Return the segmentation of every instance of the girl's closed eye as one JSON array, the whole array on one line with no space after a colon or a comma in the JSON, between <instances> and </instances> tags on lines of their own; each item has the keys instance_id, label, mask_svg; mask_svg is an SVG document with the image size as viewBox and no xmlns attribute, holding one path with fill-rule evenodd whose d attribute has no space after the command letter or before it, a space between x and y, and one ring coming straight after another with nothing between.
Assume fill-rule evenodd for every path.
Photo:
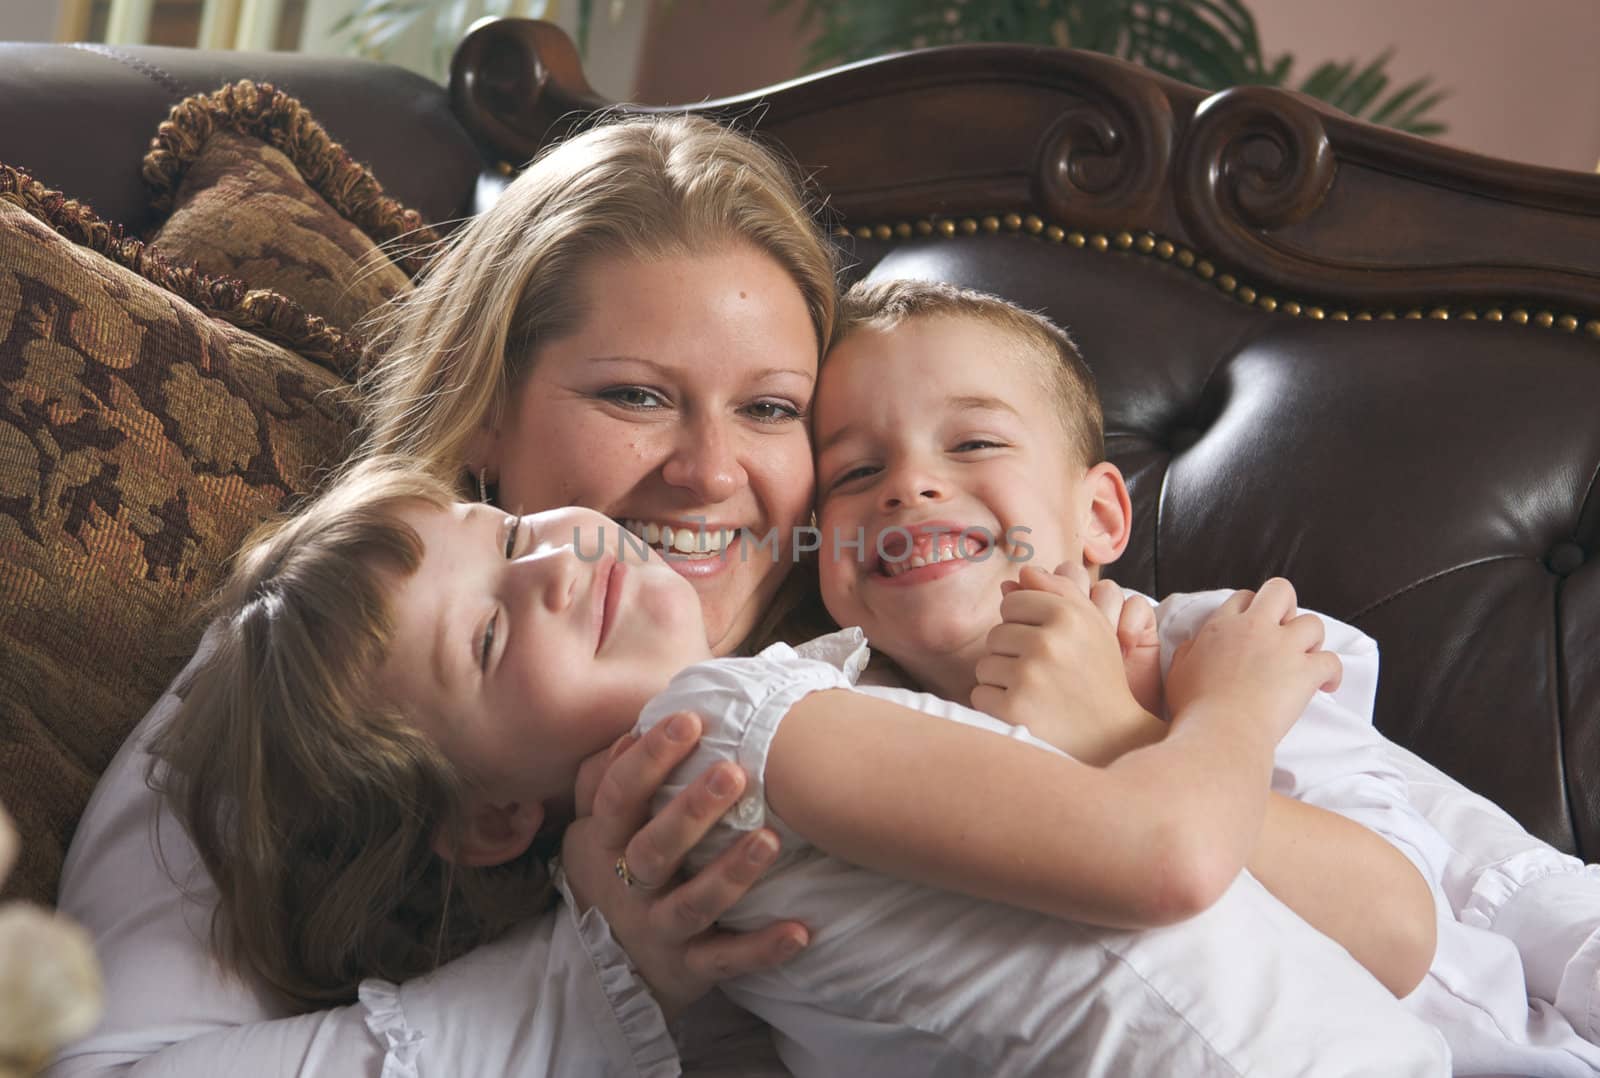
<instances>
[{"instance_id":1,"label":"girl's closed eye","mask_svg":"<svg viewBox=\"0 0 1600 1078\"><path fill-rule=\"evenodd\" d=\"M498 625L499 610L497 608L486 624L480 641L476 649L481 670L487 672L489 658L495 641ZM504 557L508 560L515 558L522 520L519 516L508 517L503 551Z\"/></svg>"}]
</instances>

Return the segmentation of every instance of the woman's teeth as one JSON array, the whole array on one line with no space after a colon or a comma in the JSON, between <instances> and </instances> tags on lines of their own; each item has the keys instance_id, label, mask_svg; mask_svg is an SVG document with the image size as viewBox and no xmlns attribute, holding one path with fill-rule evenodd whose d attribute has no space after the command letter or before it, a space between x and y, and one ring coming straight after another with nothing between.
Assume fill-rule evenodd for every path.
<instances>
[{"instance_id":1,"label":"woman's teeth","mask_svg":"<svg viewBox=\"0 0 1600 1078\"><path fill-rule=\"evenodd\" d=\"M664 551L691 557L709 557L719 555L738 533L733 529L708 529L695 526L673 526L633 519L622 520L623 527L649 544Z\"/></svg>"}]
</instances>

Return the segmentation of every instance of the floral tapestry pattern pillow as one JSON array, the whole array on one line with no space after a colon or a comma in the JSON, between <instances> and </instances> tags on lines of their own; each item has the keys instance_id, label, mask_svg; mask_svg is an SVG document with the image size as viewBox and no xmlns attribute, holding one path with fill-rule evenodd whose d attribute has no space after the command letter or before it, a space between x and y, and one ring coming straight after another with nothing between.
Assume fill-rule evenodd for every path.
<instances>
[{"instance_id":1,"label":"floral tapestry pattern pillow","mask_svg":"<svg viewBox=\"0 0 1600 1078\"><path fill-rule=\"evenodd\" d=\"M198 607L220 581L226 560L250 528L313 482L347 450L355 419L345 373L360 359L361 346L284 299L173 265L24 174L0 165L0 795L26 836L21 863L6 892L43 902L52 901L67 843L96 780L133 724L158 696L199 637Z\"/></svg>"},{"instance_id":2,"label":"floral tapestry pattern pillow","mask_svg":"<svg viewBox=\"0 0 1600 1078\"><path fill-rule=\"evenodd\" d=\"M269 85L242 81L180 102L162 124L142 167L161 221L149 237L154 250L194 264L204 272L237 277L254 287L277 291L336 326L352 330L383 303L408 291L438 236L417 214L388 197L369 171L352 160L298 101Z\"/></svg>"}]
</instances>

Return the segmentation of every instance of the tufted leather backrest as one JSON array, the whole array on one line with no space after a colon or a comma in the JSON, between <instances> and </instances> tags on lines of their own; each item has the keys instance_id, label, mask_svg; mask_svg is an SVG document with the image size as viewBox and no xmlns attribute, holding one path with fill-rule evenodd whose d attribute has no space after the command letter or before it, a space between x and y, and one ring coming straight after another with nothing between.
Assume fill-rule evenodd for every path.
<instances>
[{"instance_id":1,"label":"tufted leather backrest","mask_svg":"<svg viewBox=\"0 0 1600 1078\"><path fill-rule=\"evenodd\" d=\"M873 61L766 91L697 106L781 143L816 180L859 275L931 277L991 291L1048 314L1074 333L1100 383L1111 456L1131 479L1136 536L1112 575L1151 594L1256 584L1273 573L1293 579L1304 604L1355 624L1378 639L1383 656L1376 722L1388 734L1502 805L1556 846L1600 858L1600 577L1594 562L1600 509L1600 178L1493 161L1359 123L1294 94L1249 87L1212 96L1101 56L1054 49L990 46L931 50ZM568 43L548 27L511 20L481 27L458 50L453 91L463 122L512 160L594 105Z\"/></svg>"}]
</instances>

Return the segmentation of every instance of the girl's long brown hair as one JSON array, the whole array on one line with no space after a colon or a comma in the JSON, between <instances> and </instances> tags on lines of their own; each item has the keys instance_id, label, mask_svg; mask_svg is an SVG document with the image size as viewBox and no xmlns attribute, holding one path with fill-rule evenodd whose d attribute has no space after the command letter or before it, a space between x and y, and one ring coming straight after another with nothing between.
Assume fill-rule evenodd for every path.
<instances>
[{"instance_id":1,"label":"girl's long brown hair","mask_svg":"<svg viewBox=\"0 0 1600 1078\"><path fill-rule=\"evenodd\" d=\"M551 852L548 842L512 864L489 870L457 868L434 854L434 835L457 821L464 780L396 704L384 698L379 680L393 632L387 594L421 562L418 535L393 515L400 502L416 499L441 507L455 499L449 487L412 462L378 458L364 462L295 516L268 526L245 547L215 608L215 651L187 684L179 711L154 742L150 781L169 800L219 890L212 941L225 966L257 974L297 1003L309 1007L353 1000L360 980L371 975L398 981L430 970L547 907L552 896L543 857Z\"/></svg>"}]
</instances>

